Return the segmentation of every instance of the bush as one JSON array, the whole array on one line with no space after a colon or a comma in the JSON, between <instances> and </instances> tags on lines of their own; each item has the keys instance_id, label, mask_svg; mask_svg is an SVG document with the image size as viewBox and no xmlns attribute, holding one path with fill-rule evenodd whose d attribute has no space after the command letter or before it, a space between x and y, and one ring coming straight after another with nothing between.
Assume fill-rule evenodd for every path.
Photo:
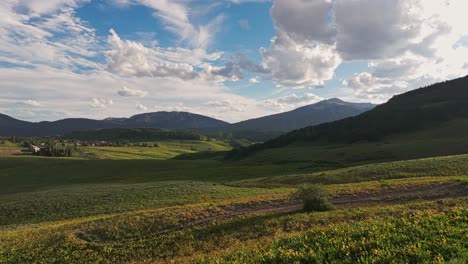
<instances>
[{"instance_id":1,"label":"bush","mask_svg":"<svg viewBox=\"0 0 468 264\"><path fill-rule=\"evenodd\" d=\"M323 187L315 185L304 185L298 189L297 194L298 198L303 201L304 207L303 206L304 211L325 211L332 210L334 207L329 198L327 191L323 189Z\"/></svg>"}]
</instances>

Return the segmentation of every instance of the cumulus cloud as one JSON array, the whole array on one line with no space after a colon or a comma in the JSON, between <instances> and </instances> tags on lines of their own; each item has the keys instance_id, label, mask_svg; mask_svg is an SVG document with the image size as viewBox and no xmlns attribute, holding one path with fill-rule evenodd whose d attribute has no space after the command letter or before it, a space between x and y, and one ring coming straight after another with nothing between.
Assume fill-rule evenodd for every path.
<instances>
[{"instance_id":1,"label":"cumulus cloud","mask_svg":"<svg viewBox=\"0 0 468 264\"><path fill-rule=\"evenodd\" d=\"M468 47L455 45L463 36L468 35L468 29L460 26L460 21L464 19L459 9L468 8L468 2L455 0L451 1L418 1L420 0L387 2L379 0L381 4L385 2L388 9L393 8L395 12L390 12L384 16L387 25L373 24L369 32L384 30L379 33L387 36L381 36L365 48L353 48L352 42L342 42L350 48L343 51L343 47L339 47L344 56L350 56L356 58L368 58L369 70L355 75L348 80L348 84L355 89L355 94L360 98L368 98L377 102L382 102L388 99L394 94L403 92L436 82L459 77L467 74L463 66L468 55ZM364 1L372 9L376 10L381 7L375 6L371 3ZM362 7L346 6L345 10ZM379 39L386 39L382 44ZM355 39L356 43L363 39Z\"/></svg>"},{"instance_id":2,"label":"cumulus cloud","mask_svg":"<svg viewBox=\"0 0 468 264\"><path fill-rule=\"evenodd\" d=\"M303 87L321 86L327 80L332 78L335 70L342 61L336 50L335 37L335 28L333 24L330 20L330 15L332 8L332 2L323 0L301 1L303 0L275 0L271 9L271 14L278 34L272 39L269 47L260 49L262 57L262 65L269 73L264 75L276 83L286 86Z\"/></svg>"},{"instance_id":3,"label":"cumulus cloud","mask_svg":"<svg viewBox=\"0 0 468 264\"><path fill-rule=\"evenodd\" d=\"M299 87L317 86L334 77L334 73L341 62L360 60L368 61L371 74L378 79L395 78L396 82L392 87L400 87L401 82L407 82L410 88L424 80L428 82L458 77L464 74L463 69L464 63L461 58L466 58L466 46L456 45L462 37L468 35L468 29L461 24L466 20L462 10L468 9L468 2L461 0L435 1L417 0L312 0L308 1L296 0L274 0L271 13L277 33L269 47L259 49L262 55L262 66L269 71L264 77L284 86Z\"/></svg>"},{"instance_id":4,"label":"cumulus cloud","mask_svg":"<svg viewBox=\"0 0 468 264\"><path fill-rule=\"evenodd\" d=\"M284 86L303 87L319 86L323 85L324 81L328 80L332 78L335 70L341 62L340 58L337 54L334 46L318 43L298 42L286 34L281 33L273 39L270 47L266 49L262 47L261 52L263 59L263 64L270 72L269 77L275 82Z\"/></svg>"},{"instance_id":5,"label":"cumulus cloud","mask_svg":"<svg viewBox=\"0 0 468 264\"><path fill-rule=\"evenodd\" d=\"M391 79L387 78L383 78L377 77L367 72L357 74L353 75L350 79L343 81L343 85L353 90L355 97L366 100L376 102L382 103L389 99L392 95L404 92L409 90L409 86L407 82L401 81L395 81Z\"/></svg>"},{"instance_id":6,"label":"cumulus cloud","mask_svg":"<svg viewBox=\"0 0 468 264\"><path fill-rule=\"evenodd\" d=\"M127 40L122 40L112 28L110 31L111 34L108 38L108 42L112 49L107 52L107 68L112 72L126 76L151 77L176 77L187 80L192 79L196 76L196 73L191 65L182 63L174 63L166 61L158 60L155 53L152 49L146 47L139 43Z\"/></svg>"},{"instance_id":7,"label":"cumulus cloud","mask_svg":"<svg viewBox=\"0 0 468 264\"><path fill-rule=\"evenodd\" d=\"M93 108L101 108L103 109L114 104L113 100L109 99L95 98L94 97L89 105Z\"/></svg>"},{"instance_id":8,"label":"cumulus cloud","mask_svg":"<svg viewBox=\"0 0 468 264\"><path fill-rule=\"evenodd\" d=\"M211 62L219 60L223 56L221 52L208 53L204 50L199 49L191 50L180 48L171 48L165 49L157 47L149 48L138 42L127 40L122 40L112 28L110 34L107 40L111 50L106 51L107 59L107 70L122 76L146 77L161 78L176 78L189 81L198 78L214 81L220 81L231 80L235 81L244 78L237 65L229 62L223 67L211 66Z\"/></svg>"},{"instance_id":9,"label":"cumulus cloud","mask_svg":"<svg viewBox=\"0 0 468 264\"><path fill-rule=\"evenodd\" d=\"M253 84L257 84L261 82L256 78L252 77L254 78L250 78L249 81L249 83Z\"/></svg>"},{"instance_id":10,"label":"cumulus cloud","mask_svg":"<svg viewBox=\"0 0 468 264\"><path fill-rule=\"evenodd\" d=\"M332 1L322 0L311 0L307 1L301 0L275 0L271 10L271 14L278 32L282 34L288 34L289 37L301 43L307 42L312 40L328 44L333 44L335 35L335 27L330 18L332 10Z\"/></svg>"},{"instance_id":11,"label":"cumulus cloud","mask_svg":"<svg viewBox=\"0 0 468 264\"><path fill-rule=\"evenodd\" d=\"M149 109L147 107L141 104L137 104L136 106L137 110L142 111L146 111Z\"/></svg>"},{"instance_id":12,"label":"cumulus cloud","mask_svg":"<svg viewBox=\"0 0 468 264\"><path fill-rule=\"evenodd\" d=\"M117 93L119 95L125 97L143 97L147 95L147 92L142 90L135 89L131 89L126 87L122 87Z\"/></svg>"}]
</instances>

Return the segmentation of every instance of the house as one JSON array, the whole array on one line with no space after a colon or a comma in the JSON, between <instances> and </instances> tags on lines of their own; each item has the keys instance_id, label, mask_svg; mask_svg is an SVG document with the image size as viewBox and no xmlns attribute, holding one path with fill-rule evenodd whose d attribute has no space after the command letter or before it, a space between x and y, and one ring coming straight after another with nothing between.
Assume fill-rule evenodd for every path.
<instances>
[{"instance_id":1,"label":"house","mask_svg":"<svg viewBox=\"0 0 468 264\"><path fill-rule=\"evenodd\" d=\"M30 151L34 154L40 152L40 148L34 145L30 145Z\"/></svg>"}]
</instances>

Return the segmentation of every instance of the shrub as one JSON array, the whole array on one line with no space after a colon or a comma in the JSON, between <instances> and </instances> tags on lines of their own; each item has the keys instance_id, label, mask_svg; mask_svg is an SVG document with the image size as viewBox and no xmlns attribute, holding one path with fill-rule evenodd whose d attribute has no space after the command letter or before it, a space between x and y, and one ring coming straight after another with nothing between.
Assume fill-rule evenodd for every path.
<instances>
[{"instance_id":1,"label":"shrub","mask_svg":"<svg viewBox=\"0 0 468 264\"><path fill-rule=\"evenodd\" d=\"M298 198L303 201L304 207L303 206L304 211L325 211L332 210L334 207L329 198L327 191L323 189L323 187L315 185L304 185L298 189L297 194Z\"/></svg>"}]
</instances>

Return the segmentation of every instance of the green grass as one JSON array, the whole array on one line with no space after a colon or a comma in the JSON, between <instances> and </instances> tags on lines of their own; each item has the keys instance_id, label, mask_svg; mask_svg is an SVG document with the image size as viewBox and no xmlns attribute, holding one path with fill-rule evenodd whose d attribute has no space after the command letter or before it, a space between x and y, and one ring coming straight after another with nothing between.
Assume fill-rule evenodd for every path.
<instances>
[{"instance_id":1,"label":"green grass","mask_svg":"<svg viewBox=\"0 0 468 264\"><path fill-rule=\"evenodd\" d=\"M325 228L318 228L295 237L277 239L268 247L235 252L222 257L222 261L234 261L241 263L354 263L442 263L450 261L457 263L462 263L468 259L467 243L466 238L468 234L468 212L466 207L453 207L442 211L431 208L427 210L407 211L397 216L389 216L383 221L381 219L358 221L347 224L331 225Z\"/></svg>"},{"instance_id":2,"label":"green grass","mask_svg":"<svg viewBox=\"0 0 468 264\"><path fill-rule=\"evenodd\" d=\"M452 156L429 158L413 160L391 162L371 164L357 166L334 170L316 172L309 174L308 173L292 175L267 177L263 178L250 179L231 183L240 186L286 186L297 185L307 183L320 183L324 184L343 183L360 182L380 180L430 176L468 176L468 155L460 155L456 156Z\"/></svg>"},{"instance_id":3,"label":"green grass","mask_svg":"<svg viewBox=\"0 0 468 264\"><path fill-rule=\"evenodd\" d=\"M232 149L225 141L193 141L185 140L183 141L171 141L149 142L147 143L157 143L159 147L82 147L80 150L81 153L76 156L95 159L129 159L133 160L138 159L157 159L161 160L170 159L182 154L206 151L224 151Z\"/></svg>"},{"instance_id":4,"label":"green grass","mask_svg":"<svg viewBox=\"0 0 468 264\"><path fill-rule=\"evenodd\" d=\"M30 157L0 157L0 195L13 193L57 188L58 186L81 184L122 183L138 183L162 181L182 181L186 180L193 181L226 182L270 175L283 175L287 173L291 173L297 169L294 165L275 165L261 166L251 163L235 163L210 160L93 160L62 158Z\"/></svg>"},{"instance_id":5,"label":"green grass","mask_svg":"<svg viewBox=\"0 0 468 264\"><path fill-rule=\"evenodd\" d=\"M207 182L151 182L140 184L93 184L65 186L49 190L33 192L18 193L0 196L0 225L34 223L48 221L54 221L95 215L129 211L149 209L193 203L212 202L250 196L256 196L268 194L285 194L287 190L279 189L274 191L257 188L238 188Z\"/></svg>"},{"instance_id":6,"label":"green grass","mask_svg":"<svg viewBox=\"0 0 468 264\"><path fill-rule=\"evenodd\" d=\"M351 144L335 144L331 145L320 144L316 144L304 142L292 144L281 148L273 148L258 152L254 155L247 158L246 160L269 163L309 163L309 166L326 166L332 168L379 162L413 159L438 156L463 154L468 153L468 138L445 139L434 139L430 140L430 145L426 139L416 140L398 140L375 143L371 142Z\"/></svg>"},{"instance_id":7,"label":"green grass","mask_svg":"<svg viewBox=\"0 0 468 264\"><path fill-rule=\"evenodd\" d=\"M6 230L0 233L0 259L18 263L27 263L33 261L79 263L111 263L157 261L173 261L177 263L214 262L222 263L236 260L240 263L256 263L261 260L267 263L288 263L292 260L315 259L319 262L340 260L355 261L361 257L363 262L380 261L387 262L398 253L400 261L407 257L418 261L433 261L436 257L448 260L459 258L466 259L467 206L467 199L449 199L444 202L417 202L404 205L348 209L329 212L263 215L248 216L221 222L214 222L206 226L160 234L160 231L184 220L203 218L213 208L196 206L114 215L19 227L12 230Z\"/></svg>"},{"instance_id":8,"label":"green grass","mask_svg":"<svg viewBox=\"0 0 468 264\"><path fill-rule=\"evenodd\" d=\"M330 164L314 164L309 162L263 163L252 160L232 162L212 159L202 160L168 160L160 153L141 158L134 157L137 148L124 149L121 155L102 148L103 153L110 159L54 158L26 156L0 156L0 259L0 263L118 263L127 262L222 263L236 261L240 263L268 263L357 261L387 263L393 258L403 261L407 258L419 262L467 259L466 238L468 202L466 197L445 199L441 201L415 201L399 205L369 204L363 207L341 208L328 212L265 213L223 218L226 208L233 207L246 208L247 203L266 202L291 197L300 183L321 183L331 196L348 194L357 195L441 184L468 185L468 155L452 156L361 165L352 167L325 170ZM207 220L211 219L200 226L182 228L188 223ZM448 244L437 244L443 236ZM181 148L187 149L188 142L183 142ZM210 219L217 214L222 217Z\"/></svg>"}]
</instances>

